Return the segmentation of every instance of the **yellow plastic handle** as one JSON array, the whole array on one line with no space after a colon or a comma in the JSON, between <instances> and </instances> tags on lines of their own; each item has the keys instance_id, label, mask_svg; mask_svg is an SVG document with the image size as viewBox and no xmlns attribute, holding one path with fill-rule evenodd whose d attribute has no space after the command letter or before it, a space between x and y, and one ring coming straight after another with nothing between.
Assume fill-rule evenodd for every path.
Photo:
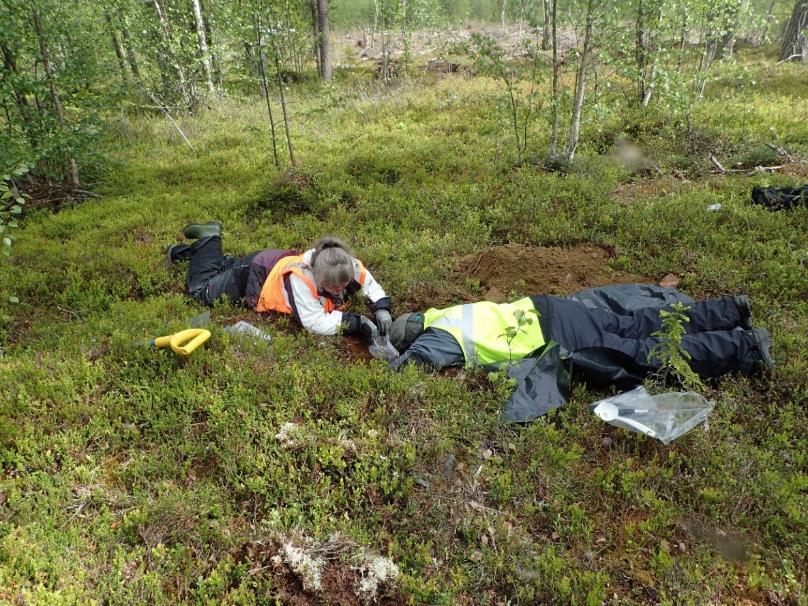
<instances>
[{"instance_id":1,"label":"yellow plastic handle","mask_svg":"<svg viewBox=\"0 0 808 606\"><path fill-rule=\"evenodd\" d=\"M154 339L154 347L161 348L170 346L173 351L180 355L187 356L210 338L211 332L205 329L194 328L181 331L171 335L160 337Z\"/></svg>"}]
</instances>

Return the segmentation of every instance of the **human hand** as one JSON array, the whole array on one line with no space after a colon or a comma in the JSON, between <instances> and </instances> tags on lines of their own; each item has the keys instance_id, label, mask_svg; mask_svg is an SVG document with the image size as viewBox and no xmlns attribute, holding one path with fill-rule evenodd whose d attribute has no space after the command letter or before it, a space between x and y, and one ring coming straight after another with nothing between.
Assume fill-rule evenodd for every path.
<instances>
[{"instance_id":1,"label":"human hand","mask_svg":"<svg viewBox=\"0 0 808 606\"><path fill-rule=\"evenodd\" d=\"M378 329L376 325L371 320L364 316L360 316L360 320L359 333L368 343L372 343L374 339L378 334Z\"/></svg>"},{"instance_id":2,"label":"human hand","mask_svg":"<svg viewBox=\"0 0 808 606\"><path fill-rule=\"evenodd\" d=\"M382 309L375 311L375 317L378 330L381 335L387 335L389 332L392 325L392 317L389 311Z\"/></svg>"}]
</instances>

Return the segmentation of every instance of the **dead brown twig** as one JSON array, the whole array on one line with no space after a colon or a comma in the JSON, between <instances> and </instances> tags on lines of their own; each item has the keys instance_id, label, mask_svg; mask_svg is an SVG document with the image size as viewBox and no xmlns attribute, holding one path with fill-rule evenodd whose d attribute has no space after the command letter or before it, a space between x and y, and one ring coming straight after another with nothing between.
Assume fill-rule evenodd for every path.
<instances>
[{"instance_id":1,"label":"dead brown twig","mask_svg":"<svg viewBox=\"0 0 808 606\"><path fill-rule=\"evenodd\" d=\"M723 166L713 153L708 156L711 162L720 174L735 173L746 173L747 177L762 173L772 173L778 170L785 168L790 164L799 163L805 163L807 160L795 160L790 155L786 155L787 162L781 165L767 166L758 165L751 169L746 168L728 169ZM788 153L780 147L781 153ZM777 151L776 147L769 146Z\"/></svg>"}]
</instances>

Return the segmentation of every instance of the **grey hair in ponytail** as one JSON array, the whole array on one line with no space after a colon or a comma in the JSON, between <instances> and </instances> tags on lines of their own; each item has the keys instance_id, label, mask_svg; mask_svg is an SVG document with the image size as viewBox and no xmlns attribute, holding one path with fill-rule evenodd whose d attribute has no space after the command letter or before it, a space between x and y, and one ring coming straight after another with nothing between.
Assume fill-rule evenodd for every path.
<instances>
[{"instance_id":1,"label":"grey hair in ponytail","mask_svg":"<svg viewBox=\"0 0 808 606\"><path fill-rule=\"evenodd\" d=\"M311 266L316 282L319 286L324 285L335 286L350 282L354 276L354 270L353 259L345 244L340 240L331 236L325 236L315 243Z\"/></svg>"}]
</instances>

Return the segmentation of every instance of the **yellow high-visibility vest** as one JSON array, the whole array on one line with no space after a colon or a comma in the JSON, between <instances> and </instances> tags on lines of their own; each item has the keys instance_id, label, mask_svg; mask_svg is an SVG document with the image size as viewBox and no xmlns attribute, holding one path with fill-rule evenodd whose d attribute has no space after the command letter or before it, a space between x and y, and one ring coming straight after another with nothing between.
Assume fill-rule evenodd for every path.
<instances>
[{"instance_id":1,"label":"yellow high-visibility vest","mask_svg":"<svg viewBox=\"0 0 808 606\"><path fill-rule=\"evenodd\" d=\"M540 325L538 313L529 296L512 303L500 304L485 301L471 304L459 305L444 309L428 309L424 315L424 329L431 327L444 330L452 335L463 350L467 367L503 364L526 357L546 343ZM517 315L523 314L523 322L520 327Z\"/></svg>"}]
</instances>

